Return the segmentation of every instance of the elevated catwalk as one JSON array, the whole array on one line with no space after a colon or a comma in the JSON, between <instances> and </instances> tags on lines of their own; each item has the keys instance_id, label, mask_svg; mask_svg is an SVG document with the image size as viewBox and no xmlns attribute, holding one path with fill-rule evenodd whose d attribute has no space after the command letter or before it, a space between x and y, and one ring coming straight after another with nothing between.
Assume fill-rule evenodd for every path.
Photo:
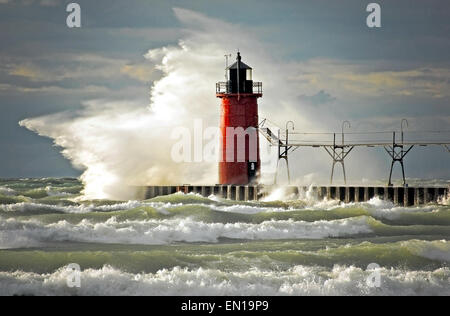
<instances>
[{"instance_id":1,"label":"elevated catwalk","mask_svg":"<svg viewBox=\"0 0 450 316\"><path fill-rule=\"evenodd\" d=\"M304 196L308 193L318 200L329 199L335 199L346 203L367 201L377 196L382 199L390 201L399 206L416 206L436 202L440 202L445 198L449 198L449 187L403 187L361 186L319 186L307 187L285 186L285 194L294 198ZM245 186L229 185L199 186L184 185L180 186L155 186L139 187L138 199L148 199L160 196L173 194L177 192L190 193L196 193L206 197L213 195L223 198L239 201L244 201L261 200L277 187L271 186L254 185Z\"/></svg>"}]
</instances>

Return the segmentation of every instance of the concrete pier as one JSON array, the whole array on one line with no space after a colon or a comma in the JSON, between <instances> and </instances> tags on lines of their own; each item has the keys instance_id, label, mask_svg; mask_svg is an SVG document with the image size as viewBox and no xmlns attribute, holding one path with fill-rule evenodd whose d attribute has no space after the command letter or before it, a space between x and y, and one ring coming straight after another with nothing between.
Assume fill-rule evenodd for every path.
<instances>
[{"instance_id":1,"label":"concrete pier","mask_svg":"<svg viewBox=\"0 0 450 316\"><path fill-rule=\"evenodd\" d=\"M314 186L310 187L302 186L285 186L283 189L286 196L293 199L298 198L312 197L318 200L338 200L345 203L358 202L364 202L376 197L388 201L390 201L399 206L416 206L431 203L438 203L444 198L449 198L449 187L392 187L368 186L364 187L360 186ZM276 187L272 186L258 185L250 185L246 186L230 185L196 186L186 185L180 186L153 186L139 187L138 199L150 199L155 197L173 194L177 192L190 193L196 193L206 197L213 195L223 198L239 201L250 201L261 200L272 192Z\"/></svg>"}]
</instances>

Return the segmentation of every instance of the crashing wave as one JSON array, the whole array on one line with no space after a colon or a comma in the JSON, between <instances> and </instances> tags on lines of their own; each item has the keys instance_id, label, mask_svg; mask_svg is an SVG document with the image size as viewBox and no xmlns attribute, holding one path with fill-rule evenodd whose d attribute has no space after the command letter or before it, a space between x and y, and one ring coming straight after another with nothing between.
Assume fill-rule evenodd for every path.
<instances>
[{"instance_id":1,"label":"crashing wave","mask_svg":"<svg viewBox=\"0 0 450 316\"><path fill-rule=\"evenodd\" d=\"M155 273L143 274L133 274L108 266L98 269L87 269L80 273L80 288L69 288L66 281L72 277L72 272L65 267L50 274L41 274L17 271L13 272L0 272L0 295L132 295L143 295L158 296L165 295L230 296L319 295L400 295L404 296L419 295L439 295L446 296L450 295L450 289L448 283L450 272L449 268L442 268L432 271L406 271L380 268L380 287L375 287L367 281L372 272L351 266L341 266L337 265L330 269L319 267L296 266L286 271L268 271L254 268L244 272L224 271L200 268L191 270L186 268L163 269Z\"/></svg>"}]
</instances>

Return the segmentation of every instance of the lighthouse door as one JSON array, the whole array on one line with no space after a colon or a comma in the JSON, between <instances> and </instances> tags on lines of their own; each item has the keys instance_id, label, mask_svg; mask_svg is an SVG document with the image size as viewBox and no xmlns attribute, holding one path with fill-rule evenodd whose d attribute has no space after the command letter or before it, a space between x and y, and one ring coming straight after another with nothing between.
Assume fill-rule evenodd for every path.
<instances>
[{"instance_id":1,"label":"lighthouse door","mask_svg":"<svg viewBox=\"0 0 450 316\"><path fill-rule=\"evenodd\" d=\"M248 168L247 166L248 175L248 179L249 183L253 182L256 177L256 162L248 162Z\"/></svg>"}]
</instances>

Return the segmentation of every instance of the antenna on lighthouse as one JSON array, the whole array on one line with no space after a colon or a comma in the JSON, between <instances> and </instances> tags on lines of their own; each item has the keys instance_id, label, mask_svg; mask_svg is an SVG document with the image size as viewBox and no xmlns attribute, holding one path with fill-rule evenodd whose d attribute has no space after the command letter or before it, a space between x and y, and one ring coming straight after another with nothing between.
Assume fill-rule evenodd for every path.
<instances>
[{"instance_id":1,"label":"antenna on lighthouse","mask_svg":"<svg viewBox=\"0 0 450 316\"><path fill-rule=\"evenodd\" d=\"M238 48L237 57L237 88L238 100L240 100L240 66L241 58L239 49Z\"/></svg>"}]
</instances>

